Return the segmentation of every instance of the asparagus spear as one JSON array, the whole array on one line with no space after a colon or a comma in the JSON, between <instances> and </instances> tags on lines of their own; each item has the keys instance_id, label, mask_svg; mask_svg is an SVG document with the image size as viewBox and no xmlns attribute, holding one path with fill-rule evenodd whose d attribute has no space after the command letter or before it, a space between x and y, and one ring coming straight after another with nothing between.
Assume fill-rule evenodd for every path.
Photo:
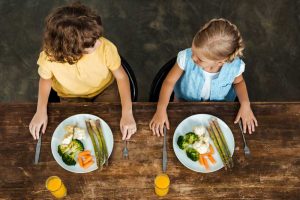
<instances>
[{"instance_id":1,"label":"asparagus spear","mask_svg":"<svg viewBox=\"0 0 300 200\"><path fill-rule=\"evenodd\" d=\"M226 153L229 159L230 165L232 168L234 165L233 160L231 156L231 154L229 150L228 146L223 133L216 119L214 121L213 119L213 124L216 128L218 132L221 137L221 139L224 145Z\"/></svg>"},{"instance_id":2,"label":"asparagus spear","mask_svg":"<svg viewBox=\"0 0 300 200\"><path fill-rule=\"evenodd\" d=\"M86 126L89 134L91 138L93 146L94 147L97 164L100 169L101 171L102 169L101 159L100 156L99 151L100 151L95 139L94 135L94 131L93 131L91 126L89 120L84 121L86 122Z\"/></svg>"},{"instance_id":3,"label":"asparagus spear","mask_svg":"<svg viewBox=\"0 0 300 200\"><path fill-rule=\"evenodd\" d=\"M96 122L96 126L101 139L103 148L106 161L106 167L108 164L108 152L106 143L103 133L101 123L99 119L97 119Z\"/></svg>"},{"instance_id":4,"label":"asparagus spear","mask_svg":"<svg viewBox=\"0 0 300 200\"><path fill-rule=\"evenodd\" d=\"M213 134L214 133L216 140L219 145L221 151L224 157L224 159L228 167L230 168L230 164L228 156L225 150L224 144L223 143L218 132L211 121L210 122L210 126L212 130Z\"/></svg>"},{"instance_id":5,"label":"asparagus spear","mask_svg":"<svg viewBox=\"0 0 300 200\"><path fill-rule=\"evenodd\" d=\"M103 143L99 134L98 131L96 124L94 120L90 120L90 123L93 130L95 134L99 145L100 153L100 157L101 157L103 162L100 164L102 165L106 162L106 158L104 150Z\"/></svg>"},{"instance_id":6,"label":"asparagus spear","mask_svg":"<svg viewBox=\"0 0 300 200\"><path fill-rule=\"evenodd\" d=\"M223 154L218 143L214 134L210 126L208 126L207 129L211 139L212 139L215 146L219 154L224 165L225 170L227 170L227 162L226 164L224 156Z\"/></svg>"}]
</instances>

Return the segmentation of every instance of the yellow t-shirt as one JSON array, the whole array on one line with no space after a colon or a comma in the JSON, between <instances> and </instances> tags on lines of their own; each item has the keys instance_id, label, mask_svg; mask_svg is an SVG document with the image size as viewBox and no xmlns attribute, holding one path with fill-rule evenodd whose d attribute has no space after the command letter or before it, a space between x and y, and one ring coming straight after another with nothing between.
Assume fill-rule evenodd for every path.
<instances>
[{"instance_id":1,"label":"yellow t-shirt","mask_svg":"<svg viewBox=\"0 0 300 200\"><path fill-rule=\"evenodd\" d=\"M38 72L40 76L44 79L52 79L52 88L57 92L59 96L64 97L75 97L90 98L95 96L102 92L106 88L114 81L114 78L111 71L113 71L119 68L121 64L121 60L119 55L117 49L113 43L103 37L99 38L100 42L100 46L93 52L89 54L84 54L82 58L78 62L74 64L54 62L49 61L44 51L40 53L37 63L39 65Z\"/></svg>"}]
</instances>

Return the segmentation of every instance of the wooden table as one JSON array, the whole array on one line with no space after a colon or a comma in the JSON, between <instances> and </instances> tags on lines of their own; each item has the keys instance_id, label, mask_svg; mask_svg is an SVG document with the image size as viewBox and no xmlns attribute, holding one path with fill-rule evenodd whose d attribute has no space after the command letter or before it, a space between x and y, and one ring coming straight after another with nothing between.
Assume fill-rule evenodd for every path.
<instances>
[{"instance_id":1,"label":"wooden table","mask_svg":"<svg viewBox=\"0 0 300 200\"><path fill-rule=\"evenodd\" d=\"M138 132L131 140L129 144L130 160L123 160L121 154L123 146L119 129L120 111L120 105L115 103L83 103L81 104L50 104L48 109L49 121L46 133L43 138L40 160L39 165L33 165L36 141L31 138L28 129L28 125L36 109L36 104L0 104L0 199L52 199L51 195L45 188L45 181L49 176L56 175L62 178L68 190L68 195L66 199L155 199L153 182L155 176L161 172L162 152L162 138L153 137L148 125L156 107L155 103L134 103L134 113L138 128ZM220 170L209 174L196 173L184 167L175 156L172 145L172 137L168 137L168 171L171 181L170 192L164 199L243 199L300 199L300 102L296 103L253 103L252 107L260 125L254 135L247 135L248 143L252 152L252 159L245 159L243 152L243 143L239 128L233 122L239 106L235 103L171 103L168 112L171 125L170 135L172 135L176 127L184 118L194 114L205 113L214 115L225 121L229 126L234 134L236 145L234 155L235 168L231 171ZM110 126L114 135L115 143L109 166L103 170L85 174L76 174L66 171L57 164L52 155L50 147L52 133L60 122L70 116L79 113L89 113L102 117Z\"/></svg>"}]
</instances>

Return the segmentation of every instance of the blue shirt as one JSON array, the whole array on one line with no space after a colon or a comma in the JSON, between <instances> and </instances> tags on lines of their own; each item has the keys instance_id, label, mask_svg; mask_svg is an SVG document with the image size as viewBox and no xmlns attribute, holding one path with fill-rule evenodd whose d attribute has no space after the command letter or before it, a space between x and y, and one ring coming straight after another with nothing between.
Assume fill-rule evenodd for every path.
<instances>
[{"instance_id":1,"label":"blue shirt","mask_svg":"<svg viewBox=\"0 0 300 200\"><path fill-rule=\"evenodd\" d=\"M189 101L204 101L201 97L201 93L203 88L204 82L204 74L203 69L196 64L192 59L192 54L191 47L178 53L177 62L180 57L184 56L184 73L177 82L174 89L175 95L177 98L182 99ZM236 95L233 85L234 80L240 73L241 69L245 64L241 59L237 57L233 61L229 63L225 63L222 67L219 73L217 78L211 80L210 96L209 99L211 101L235 101Z\"/></svg>"}]
</instances>

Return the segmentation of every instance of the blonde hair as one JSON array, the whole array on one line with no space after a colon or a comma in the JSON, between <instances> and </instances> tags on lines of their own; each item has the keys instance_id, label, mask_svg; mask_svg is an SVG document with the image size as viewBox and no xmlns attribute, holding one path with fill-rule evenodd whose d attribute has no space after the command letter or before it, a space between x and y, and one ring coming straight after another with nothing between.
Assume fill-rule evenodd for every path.
<instances>
[{"instance_id":1,"label":"blonde hair","mask_svg":"<svg viewBox=\"0 0 300 200\"><path fill-rule=\"evenodd\" d=\"M245 47L243 40L239 31L237 27L229 21L225 19L221 18L219 19L212 19L201 28L196 34L193 40L193 43L196 48L201 48L205 57L212 60L221 60L225 59L226 62L230 62L234 60L235 57L243 57L243 51Z\"/></svg>"}]
</instances>

